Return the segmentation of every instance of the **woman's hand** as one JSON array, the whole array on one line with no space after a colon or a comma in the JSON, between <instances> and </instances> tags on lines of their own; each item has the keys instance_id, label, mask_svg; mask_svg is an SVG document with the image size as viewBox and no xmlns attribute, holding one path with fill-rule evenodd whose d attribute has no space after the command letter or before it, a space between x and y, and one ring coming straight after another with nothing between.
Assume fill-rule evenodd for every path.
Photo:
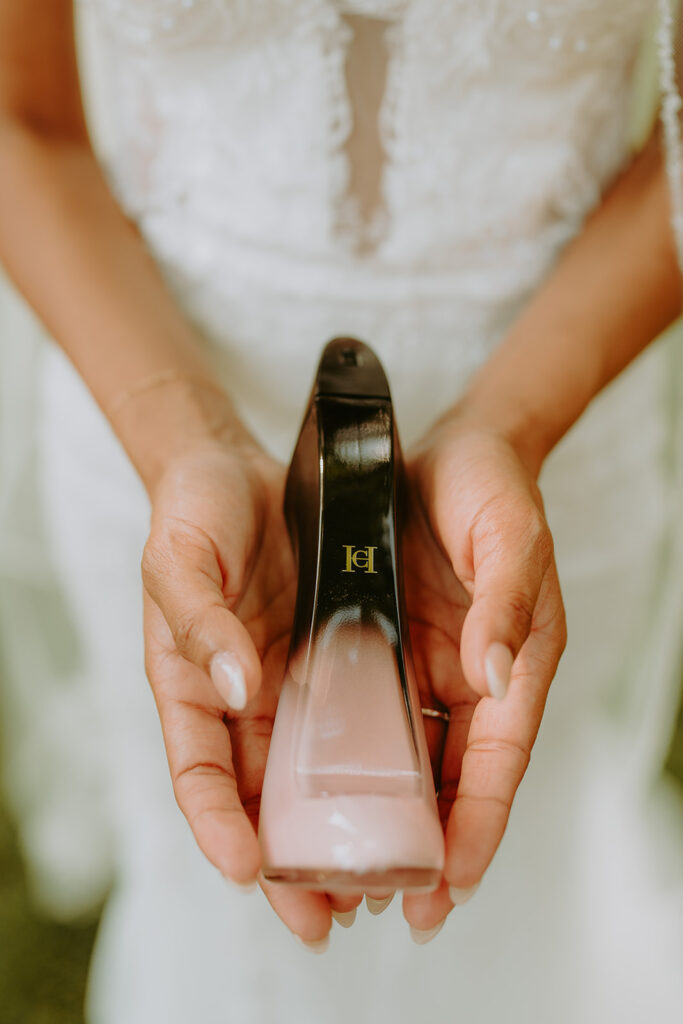
<instances>
[{"instance_id":1,"label":"woman's hand","mask_svg":"<svg viewBox=\"0 0 683 1024\"><path fill-rule=\"evenodd\" d=\"M169 464L153 491L151 532L143 555L146 665L160 716L175 794L202 851L226 878L244 884L257 878L261 860L257 832L262 781L288 648L296 586L293 559L282 513L284 470L252 444L203 444ZM322 893L295 892L267 883L259 876L264 892L285 924L302 939L316 943L327 935L331 924L331 907L344 912L359 902L329 899Z\"/></svg>"},{"instance_id":2,"label":"woman's hand","mask_svg":"<svg viewBox=\"0 0 683 1024\"><path fill-rule=\"evenodd\" d=\"M451 713L446 736L443 721L424 719L438 790L439 809L447 837L443 885L433 894L404 896L404 913L412 926L426 933L440 924L454 904L465 901L479 883L503 836L514 794L527 766L549 688L566 641L565 619L550 533L534 476L504 436L463 418L442 421L408 459L408 517L404 539L405 585L410 627L423 706L444 706Z\"/></svg>"}]
</instances>

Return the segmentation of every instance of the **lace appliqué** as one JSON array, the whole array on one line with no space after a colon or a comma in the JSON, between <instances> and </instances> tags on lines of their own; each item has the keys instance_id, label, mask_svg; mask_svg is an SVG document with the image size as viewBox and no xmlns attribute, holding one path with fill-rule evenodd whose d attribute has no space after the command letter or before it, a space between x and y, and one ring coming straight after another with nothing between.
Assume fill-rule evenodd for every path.
<instances>
[{"instance_id":1,"label":"lace appliqu\u00e9","mask_svg":"<svg viewBox=\"0 0 683 1024\"><path fill-rule=\"evenodd\" d=\"M76 0L81 6L93 8L98 12L111 35L134 49L181 50L198 45L216 36L227 35L234 38L247 31L257 29L272 11L272 4L258 0L188 0Z\"/></svg>"},{"instance_id":2,"label":"lace appliqu\u00e9","mask_svg":"<svg viewBox=\"0 0 683 1024\"><path fill-rule=\"evenodd\" d=\"M296 265L303 279L326 278L335 289L366 255L375 272L454 276L478 297L523 295L557 249L575 233L626 155L623 137L630 61L655 0L572 0L543 4L525 0L291 0L87 0L101 10L117 69L115 110L120 127L111 168L122 203L137 218L156 252L203 279L217 272L233 247L260 259L279 254L285 265L278 281ZM384 86L366 134L375 151L374 166L362 167L364 144L354 149L355 114L347 78L354 23L360 37L372 19L381 29Z\"/></svg>"}]
</instances>

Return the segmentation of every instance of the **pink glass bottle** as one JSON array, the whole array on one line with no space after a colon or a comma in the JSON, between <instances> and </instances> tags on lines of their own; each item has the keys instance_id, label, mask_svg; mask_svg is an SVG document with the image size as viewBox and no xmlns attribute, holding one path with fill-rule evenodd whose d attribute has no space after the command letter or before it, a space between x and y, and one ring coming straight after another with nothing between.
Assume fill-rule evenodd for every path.
<instances>
[{"instance_id":1,"label":"pink glass bottle","mask_svg":"<svg viewBox=\"0 0 683 1024\"><path fill-rule=\"evenodd\" d=\"M410 647L401 583L399 502L401 459L389 388L380 362L369 347L352 338L332 340L323 352L310 402L289 469L285 501L287 522L298 565L298 591L292 639L265 772L259 822L265 878L321 890L352 891L435 888L440 882L444 858L444 845Z\"/></svg>"}]
</instances>

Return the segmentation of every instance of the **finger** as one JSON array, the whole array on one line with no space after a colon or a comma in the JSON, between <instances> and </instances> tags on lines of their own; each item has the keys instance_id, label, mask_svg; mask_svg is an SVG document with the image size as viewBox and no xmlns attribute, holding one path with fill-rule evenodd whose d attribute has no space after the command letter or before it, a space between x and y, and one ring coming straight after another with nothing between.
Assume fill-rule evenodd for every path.
<instances>
[{"instance_id":1,"label":"finger","mask_svg":"<svg viewBox=\"0 0 683 1024\"><path fill-rule=\"evenodd\" d=\"M479 882L494 855L506 827L514 795L526 769L542 716L549 687L566 642L565 617L554 562L544 578L531 632L515 663L507 699L503 703L483 698L477 705L472 720L463 757L456 794L446 828L446 859L444 875L455 891L455 899L459 901L463 891L469 890Z\"/></svg>"},{"instance_id":2,"label":"finger","mask_svg":"<svg viewBox=\"0 0 683 1024\"><path fill-rule=\"evenodd\" d=\"M420 704L422 709L444 710L450 696L454 693L468 693L471 698L468 707L475 703L475 696L470 693L462 670L458 646L446 630L451 629L459 636L465 612L458 606L454 617L452 608L449 604L446 611L450 618L440 629L415 616L410 621L410 635L416 676L419 681ZM423 714L422 719L435 784L438 790L445 747L449 726L442 719ZM442 709L434 708L437 702L442 703Z\"/></svg>"},{"instance_id":3,"label":"finger","mask_svg":"<svg viewBox=\"0 0 683 1024\"><path fill-rule=\"evenodd\" d=\"M235 710L241 710L258 690L261 680L261 664L255 645L246 628L229 609L224 594L225 585L214 546L208 535L194 525L167 517L162 533L154 532L145 546L142 563L143 580L146 590L161 610L171 631L177 649L184 658L209 673L216 688L229 706Z\"/></svg>"},{"instance_id":4,"label":"finger","mask_svg":"<svg viewBox=\"0 0 683 1024\"><path fill-rule=\"evenodd\" d=\"M531 632L516 661L508 697L503 704L486 698L475 704L463 702L449 708L450 718L441 770L441 783L438 795L439 813L446 830L446 856L443 885L433 893L404 895L404 913L410 925L424 931L434 928L454 906L464 903L473 895L500 842L506 826L513 798L528 763L530 751L539 727L547 694L566 640L564 611L555 567L553 562L542 584Z\"/></svg>"},{"instance_id":5,"label":"finger","mask_svg":"<svg viewBox=\"0 0 683 1024\"><path fill-rule=\"evenodd\" d=\"M440 784L437 793L437 804L442 825L445 830L457 792L462 762L466 749L472 721L478 701L474 699L460 702L449 707L449 719L440 771Z\"/></svg>"},{"instance_id":6,"label":"finger","mask_svg":"<svg viewBox=\"0 0 683 1024\"><path fill-rule=\"evenodd\" d=\"M261 886L274 911L293 934L306 944L310 944L313 951L322 952L327 946L327 940L332 922L332 915L329 903L324 893L311 891L284 883L268 882L260 875Z\"/></svg>"},{"instance_id":7,"label":"finger","mask_svg":"<svg viewBox=\"0 0 683 1024\"><path fill-rule=\"evenodd\" d=\"M248 712L231 720L230 725L233 764L239 781L238 790L241 803L257 833L264 774L278 699L277 689L265 684L260 691L257 705L253 713ZM302 888L267 881L259 871L260 884L271 905L284 924L305 943L312 943L313 951L320 951L331 926L331 908L325 894L306 890ZM287 651L288 642L286 637L269 649L263 665L264 679L269 680L281 678Z\"/></svg>"},{"instance_id":8,"label":"finger","mask_svg":"<svg viewBox=\"0 0 683 1024\"><path fill-rule=\"evenodd\" d=\"M389 891L381 889L371 889L365 893L366 906L369 912L375 916L381 914L391 903L395 895L395 891Z\"/></svg>"},{"instance_id":9,"label":"finger","mask_svg":"<svg viewBox=\"0 0 683 1024\"><path fill-rule=\"evenodd\" d=\"M230 737L223 718L224 709L211 702L211 686L205 674L173 650L162 646L158 639L166 630L170 648L171 638L160 611L145 594L146 635L148 640L147 670L158 708L175 796L179 806L186 818L201 850L223 875L241 885L255 879L262 860L256 833L241 803L232 758Z\"/></svg>"},{"instance_id":10,"label":"finger","mask_svg":"<svg viewBox=\"0 0 683 1024\"><path fill-rule=\"evenodd\" d=\"M441 823L445 831L458 786L461 765L474 712L477 703L476 698L462 702L449 706L449 721L444 744L440 770L440 784L437 794L437 802ZM423 932L431 930L449 913L453 905L449 895L449 889L446 881L442 880L441 884L434 892L424 893L405 893L403 900L403 913L410 926Z\"/></svg>"},{"instance_id":11,"label":"finger","mask_svg":"<svg viewBox=\"0 0 683 1024\"><path fill-rule=\"evenodd\" d=\"M415 893L405 892L403 898L403 914L411 928L423 933L428 933L443 921L453 907L449 894L449 888L447 882L442 877L441 884L434 892L426 893Z\"/></svg>"},{"instance_id":12,"label":"finger","mask_svg":"<svg viewBox=\"0 0 683 1024\"><path fill-rule=\"evenodd\" d=\"M464 620L460 652L463 669L470 687L481 696L490 695L503 700L509 684L514 660L529 634L542 583L553 560L553 541L544 517L527 493L523 492L517 497L507 496L490 504L472 528L472 554L474 574L473 602Z\"/></svg>"},{"instance_id":13,"label":"finger","mask_svg":"<svg viewBox=\"0 0 683 1024\"><path fill-rule=\"evenodd\" d=\"M362 901L362 895L345 895L338 893L326 893L333 918L343 927L348 928L355 922L358 907Z\"/></svg>"},{"instance_id":14,"label":"finger","mask_svg":"<svg viewBox=\"0 0 683 1024\"><path fill-rule=\"evenodd\" d=\"M328 892L326 895L332 909L341 913L349 912L358 907L362 901L363 897L362 894L346 894L339 892Z\"/></svg>"}]
</instances>

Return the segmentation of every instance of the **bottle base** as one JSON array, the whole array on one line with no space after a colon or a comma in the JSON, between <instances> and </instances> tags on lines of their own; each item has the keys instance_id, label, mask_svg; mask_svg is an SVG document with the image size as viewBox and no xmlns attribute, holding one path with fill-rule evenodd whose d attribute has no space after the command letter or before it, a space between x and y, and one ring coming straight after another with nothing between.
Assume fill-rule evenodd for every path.
<instances>
[{"instance_id":1,"label":"bottle base","mask_svg":"<svg viewBox=\"0 0 683 1024\"><path fill-rule=\"evenodd\" d=\"M280 868L273 866L265 866L262 870L264 877L267 881L284 883L315 891L342 892L348 894L360 894L373 890L383 891L387 890L432 891L440 885L442 871L429 867L401 867L357 873L333 868Z\"/></svg>"}]
</instances>

